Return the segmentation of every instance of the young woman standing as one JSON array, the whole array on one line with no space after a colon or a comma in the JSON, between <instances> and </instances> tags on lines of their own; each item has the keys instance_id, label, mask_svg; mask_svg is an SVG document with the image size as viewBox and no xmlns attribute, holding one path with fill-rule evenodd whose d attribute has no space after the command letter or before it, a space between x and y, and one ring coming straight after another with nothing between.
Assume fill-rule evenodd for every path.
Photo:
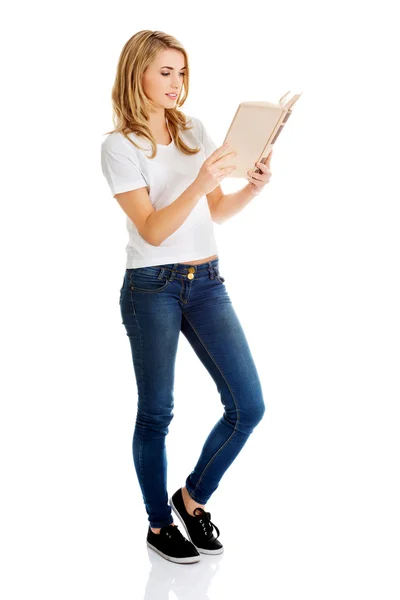
<instances>
[{"instance_id":1,"label":"young woman standing","mask_svg":"<svg viewBox=\"0 0 400 600\"><path fill-rule=\"evenodd\" d=\"M249 174L249 183L237 193L224 195L219 183L233 171L230 161L235 152L227 146L216 147L199 118L186 116L179 108L186 100L189 88L189 63L186 51L175 38L162 32L143 30L131 37L122 48L112 93L114 128L101 144L101 166L112 193L125 213L129 235L126 264L119 300L122 319L130 344L138 392L137 414L133 440L133 459L149 522L147 544L166 559L181 563L198 562L201 553L211 554L223 552L218 530L205 506L228 468L232 463L263 416L265 407L258 373L242 328L231 302L220 269L213 222L221 223L241 210L268 183L270 176L270 156L266 164L255 163L263 172ZM182 487L171 496L169 505L166 486L167 464L165 439L173 414L174 369L179 336L182 331L215 383L225 411L206 439L197 463ZM185 538L173 522L171 508L181 521L189 539Z\"/></svg>"}]
</instances>

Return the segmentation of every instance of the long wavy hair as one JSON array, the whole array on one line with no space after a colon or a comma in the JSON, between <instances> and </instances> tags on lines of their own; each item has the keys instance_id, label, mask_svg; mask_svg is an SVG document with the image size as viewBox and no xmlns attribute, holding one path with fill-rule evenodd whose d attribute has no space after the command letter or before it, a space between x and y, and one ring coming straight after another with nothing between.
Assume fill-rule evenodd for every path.
<instances>
[{"instance_id":1,"label":"long wavy hair","mask_svg":"<svg viewBox=\"0 0 400 600\"><path fill-rule=\"evenodd\" d=\"M111 94L113 111L113 119L114 129L103 135L118 132L122 133L136 148L143 149L128 137L128 133L134 133L150 141L152 148L152 155L148 158L154 158L157 154L157 143L149 128L147 121L152 108L160 109L158 105L152 101L145 95L142 85L142 78L146 69L154 60L160 51L166 49L175 49L182 52L186 61L186 65L181 92L176 101L174 109L165 108L165 114L171 134L178 149L188 155L196 154L202 149L188 147L179 135L179 130L190 130L194 126L186 126L186 115L176 107L182 106L186 100L189 90L189 62L187 53L183 46L176 38L161 31L142 30L133 35L124 45L119 58L116 75Z\"/></svg>"}]
</instances>

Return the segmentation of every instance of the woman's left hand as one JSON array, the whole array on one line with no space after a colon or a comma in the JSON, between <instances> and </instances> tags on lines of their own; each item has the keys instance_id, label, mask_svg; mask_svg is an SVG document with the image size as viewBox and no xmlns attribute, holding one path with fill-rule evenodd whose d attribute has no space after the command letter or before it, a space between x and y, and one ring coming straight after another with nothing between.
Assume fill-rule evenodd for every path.
<instances>
[{"instance_id":1,"label":"woman's left hand","mask_svg":"<svg viewBox=\"0 0 400 600\"><path fill-rule=\"evenodd\" d=\"M257 162L255 163L255 167L260 169L263 172L259 173L255 173L254 170L248 172L248 179L251 189L252 193L259 194L266 184L268 184L272 175L270 167L270 163L273 151L272 148L265 163Z\"/></svg>"}]
</instances>

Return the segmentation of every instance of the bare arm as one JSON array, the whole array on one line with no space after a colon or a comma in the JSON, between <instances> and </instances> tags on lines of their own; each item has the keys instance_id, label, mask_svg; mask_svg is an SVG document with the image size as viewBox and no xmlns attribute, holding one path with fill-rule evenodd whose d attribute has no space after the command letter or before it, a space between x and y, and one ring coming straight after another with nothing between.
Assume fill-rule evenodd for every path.
<instances>
[{"instance_id":1,"label":"bare arm","mask_svg":"<svg viewBox=\"0 0 400 600\"><path fill-rule=\"evenodd\" d=\"M222 194L216 202L214 206L214 217L217 222L221 224L237 214L256 197L251 190L251 186L247 183L245 187L231 194Z\"/></svg>"},{"instance_id":2,"label":"bare arm","mask_svg":"<svg viewBox=\"0 0 400 600\"><path fill-rule=\"evenodd\" d=\"M152 239L152 244L158 246L167 238L175 232L185 221L202 196L203 192L194 180L184 191L178 198L166 207L150 213L146 220L145 229L149 238Z\"/></svg>"},{"instance_id":3,"label":"bare arm","mask_svg":"<svg viewBox=\"0 0 400 600\"><path fill-rule=\"evenodd\" d=\"M204 193L194 180L177 199L167 206L161 209L156 211L152 204L146 187L142 187L134 190L115 194L115 197L125 213L134 224L142 237L151 245L158 246L182 225Z\"/></svg>"},{"instance_id":4,"label":"bare arm","mask_svg":"<svg viewBox=\"0 0 400 600\"><path fill-rule=\"evenodd\" d=\"M150 228L152 239L156 241L156 245L160 244L181 226L202 196L208 194L217 187L222 178L223 178L236 167L225 166L228 160L233 152L223 155L227 148L226 145L216 149L203 164L197 177L173 203L161 209L150 214L146 222L148 228Z\"/></svg>"},{"instance_id":5,"label":"bare arm","mask_svg":"<svg viewBox=\"0 0 400 600\"><path fill-rule=\"evenodd\" d=\"M158 247L162 242L176 231L185 221L202 196L208 194L217 187L220 181L236 167L232 166L225 166L232 153L222 155L226 150L226 145L217 149L203 164L196 179L189 185L179 197L167 206L156 211L151 203L146 186L133 190L115 194L115 197L126 214L135 225L138 231L147 242Z\"/></svg>"}]
</instances>

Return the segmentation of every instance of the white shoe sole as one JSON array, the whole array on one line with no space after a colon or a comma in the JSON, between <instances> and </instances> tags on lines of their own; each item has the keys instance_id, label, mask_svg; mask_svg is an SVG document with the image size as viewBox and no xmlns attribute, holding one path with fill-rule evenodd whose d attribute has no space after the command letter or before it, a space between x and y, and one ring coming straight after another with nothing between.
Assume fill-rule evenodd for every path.
<instances>
[{"instance_id":1,"label":"white shoe sole","mask_svg":"<svg viewBox=\"0 0 400 600\"><path fill-rule=\"evenodd\" d=\"M152 549L165 559L170 561L173 562L182 564L195 563L200 561L202 556L182 557L183 558L174 557L167 555L154 546L149 542L146 539L147 546Z\"/></svg>"}]
</instances>

